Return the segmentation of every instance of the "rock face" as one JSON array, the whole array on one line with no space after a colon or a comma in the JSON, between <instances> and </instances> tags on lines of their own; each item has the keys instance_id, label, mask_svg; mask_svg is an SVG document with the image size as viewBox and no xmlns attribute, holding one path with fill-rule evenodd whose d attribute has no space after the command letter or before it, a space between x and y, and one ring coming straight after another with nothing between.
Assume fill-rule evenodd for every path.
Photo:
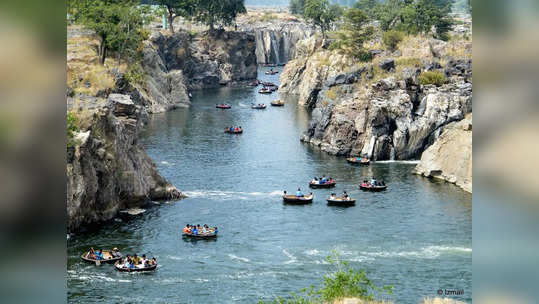
<instances>
[{"instance_id":1,"label":"rock face","mask_svg":"<svg viewBox=\"0 0 539 304\"><path fill-rule=\"evenodd\" d=\"M296 57L296 48L297 42L313 35L314 31L312 27L300 22L283 22L276 24L262 24L252 28L248 28L247 30L254 33L256 40L256 56L258 64L283 64Z\"/></svg>"},{"instance_id":2,"label":"rock face","mask_svg":"<svg viewBox=\"0 0 539 304\"><path fill-rule=\"evenodd\" d=\"M116 75L116 92L131 95L135 103L144 106L149 113L157 113L180 107L184 107L190 104L188 91L194 89L203 89L235 84L239 82L255 79L257 75L257 68L255 51L256 47L254 36L248 33L219 31L215 30L192 37L187 32L178 32L172 35L157 31L152 33L149 40L144 42L142 66L145 74L145 79L142 83L133 85L127 81L125 75L121 74Z\"/></svg>"},{"instance_id":3,"label":"rock face","mask_svg":"<svg viewBox=\"0 0 539 304\"><path fill-rule=\"evenodd\" d=\"M280 94L289 94L297 96L299 104L308 106L313 109L311 122L307 131L301 136L301 140L320 147L324 151L337 155L365 155L374 160L394 160L418 159L423 151L435 141L447 125L453 122L462 120L472 109L471 60L449 60L442 66L438 61L426 63L422 66L398 67L394 59L382 58L377 62L368 64L355 62L345 56L320 48L321 44L315 36L298 43L299 56L288 64L282 73L279 90ZM443 86L428 85L420 85L418 75L425 70L435 70L445 74L448 80ZM381 74L385 77L377 80L375 73ZM431 60L436 60L433 54Z\"/></svg>"},{"instance_id":4,"label":"rock face","mask_svg":"<svg viewBox=\"0 0 539 304\"><path fill-rule=\"evenodd\" d=\"M109 220L115 216L119 210L143 205L149 200L176 199L183 197L182 193L164 179L157 171L156 166L137 142L138 134L142 126L143 120L147 114L143 107L135 105L129 96L118 94L110 94L107 105L95 112L90 128L81 132L76 135L77 144L72 148L68 150L68 158L66 170L67 180L67 198L68 232L74 232L83 227Z\"/></svg>"},{"instance_id":5,"label":"rock face","mask_svg":"<svg viewBox=\"0 0 539 304\"><path fill-rule=\"evenodd\" d=\"M428 148L423 153L421 157L421 163L415 168L414 173L447 181L455 184L468 192L472 193L472 114L469 114L464 120L447 125L438 139Z\"/></svg>"}]
</instances>

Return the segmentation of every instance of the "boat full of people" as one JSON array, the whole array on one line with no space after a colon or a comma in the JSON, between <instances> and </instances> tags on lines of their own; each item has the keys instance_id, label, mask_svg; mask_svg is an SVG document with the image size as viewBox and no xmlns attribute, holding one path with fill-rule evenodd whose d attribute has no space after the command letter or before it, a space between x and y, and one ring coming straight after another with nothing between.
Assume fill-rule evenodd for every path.
<instances>
[{"instance_id":1,"label":"boat full of people","mask_svg":"<svg viewBox=\"0 0 539 304\"><path fill-rule=\"evenodd\" d=\"M267 106L264 104L252 104L251 107L253 109L266 109Z\"/></svg>"},{"instance_id":2,"label":"boat full of people","mask_svg":"<svg viewBox=\"0 0 539 304\"><path fill-rule=\"evenodd\" d=\"M237 127L230 126L232 127L227 127L224 129L224 133L235 134L239 134L243 133L243 130L241 126Z\"/></svg>"},{"instance_id":3,"label":"boat full of people","mask_svg":"<svg viewBox=\"0 0 539 304\"><path fill-rule=\"evenodd\" d=\"M218 104L217 103L216 108L223 109L231 109L231 105L229 104L224 103L222 104Z\"/></svg>"},{"instance_id":4,"label":"boat full of people","mask_svg":"<svg viewBox=\"0 0 539 304\"><path fill-rule=\"evenodd\" d=\"M204 224L203 226L199 225L192 225L188 224L184 227L182 237L203 239L216 238L218 234L218 228L216 227L209 227L208 225Z\"/></svg>"},{"instance_id":5,"label":"boat full of people","mask_svg":"<svg viewBox=\"0 0 539 304\"><path fill-rule=\"evenodd\" d=\"M374 191L372 192L382 191L387 189L387 186L383 180L378 182L375 178L371 178L371 181L365 180L359 186L361 190L366 191Z\"/></svg>"},{"instance_id":6,"label":"boat full of people","mask_svg":"<svg viewBox=\"0 0 539 304\"><path fill-rule=\"evenodd\" d=\"M279 72L274 70L271 68L270 70L265 72L266 75L273 75L279 73Z\"/></svg>"},{"instance_id":7,"label":"boat full of people","mask_svg":"<svg viewBox=\"0 0 539 304\"><path fill-rule=\"evenodd\" d=\"M275 100L271 102L271 106L277 106L279 107L284 106L284 102L283 102L280 100Z\"/></svg>"},{"instance_id":8,"label":"boat full of people","mask_svg":"<svg viewBox=\"0 0 539 304\"><path fill-rule=\"evenodd\" d=\"M274 92L267 87L264 87L257 92L260 94L271 94Z\"/></svg>"},{"instance_id":9,"label":"boat full of people","mask_svg":"<svg viewBox=\"0 0 539 304\"><path fill-rule=\"evenodd\" d=\"M324 176L319 178L315 177L314 178L314 179L309 182L309 187L314 188L328 188L335 187L336 183L334 179L330 177L331 178L326 178L325 175Z\"/></svg>"},{"instance_id":10,"label":"boat full of people","mask_svg":"<svg viewBox=\"0 0 539 304\"><path fill-rule=\"evenodd\" d=\"M308 195L304 195L299 187L295 195L288 195L286 191L284 191L283 198L283 202L290 204L308 204L312 203L313 199L313 194L311 193Z\"/></svg>"},{"instance_id":11,"label":"boat full of people","mask_svg":"<svg viewBox=\"0 0 539 304\"><path fill-rule=\"evenodd\" d=\"M114 266L115 266L116 270L124 272L134 272L151 271L157 269L157 262L155 256L151 259L147 259L145 253L140 257L135 254L132 256L128 255L120 261L116 262Z\"/></svg>"},{"instance_id":12,"label":"boat full of people","mask_svg":"<svg viewBox=\"0 0 539 304\"><path fill-rule=\"evenodd\" d=\"M86 262L99 264L100 263L114 263L122 259L122 255L118 248L113 248L113 250L104 250L100 249L95 251L92 247L88 252L86 252L81 255L81 259Z\"/></svg>"},{"instance_id":13,"label":"boat full of people","mask_svg":"<svg viewBox=\"0 0 539 304\"><path fill-rule=\"evenodd\" d=\"M348 196L348 194L344 190L342 196L338 197L337 197L335 193L331 193L330 197L327 200L327 204L330 206L343 206L345 207L350 206L354 206L356 201L356 200Z\"/></svg>"},{"instance_id":14,"label":"boat full of people","mask_svg":"<svg viewBox=\"0 0 539 304\"><path fill-rule=\"evenodd\" d=\"M351 158L347 158L347 162L353 164L365 165L369 165L370 164L370 160L368 158L364 157L349 157Z\"/></svg>"}]
</instances>

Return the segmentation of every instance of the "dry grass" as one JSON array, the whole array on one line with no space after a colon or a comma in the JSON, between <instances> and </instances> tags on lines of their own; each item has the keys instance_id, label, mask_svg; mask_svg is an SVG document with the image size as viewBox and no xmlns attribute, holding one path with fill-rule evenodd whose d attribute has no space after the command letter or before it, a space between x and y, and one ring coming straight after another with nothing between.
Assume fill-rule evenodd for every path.
<instances>
[{"instance_id":1,"label":"dry grass","mask_svg":"<svg viewBox=\"0 0 539 304\"><path fill-rule=\"evenodd\" d=\"M75 93L80 93L91 96L95 96L100 90L105 90L113 88L115 83L114 78L108 71L115 68L121 71L125 71L127 67L125 63L118 64L117 60L113 58L107 58L104 65L100 64L97 50L99 42L91 36L81 36L79 37L70 37L67 41L67 63L66 68L67 76L66 83L73 89Z\"/></svg>"}]
</instances>

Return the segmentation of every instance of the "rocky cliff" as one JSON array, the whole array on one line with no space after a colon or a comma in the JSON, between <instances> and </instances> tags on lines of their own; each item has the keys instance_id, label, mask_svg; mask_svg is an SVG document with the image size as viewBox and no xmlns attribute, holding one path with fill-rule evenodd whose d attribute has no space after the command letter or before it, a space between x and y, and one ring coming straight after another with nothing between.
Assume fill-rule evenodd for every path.
<instances>
[{"instance_id":1,"label":"rocky cliff","mask_svg":"<svg viewBox=\"0 0 539 304\"><path fill-rule=\"evenodd\" d=\"M96 110L93 114L92 120L87 129L83 129L75 135L76 146L68 149L66 173L67 179L67 202L68 228L69 232L77 231L79 228L109 220L117 215L118 211L125 208L141 206L151 200L177 199L182 197L182 193L165 180L157 171L156 166L137 142L138 134L142 127L146 112L143 107L135 105L127 95L111 94L105 106Z\"/></svg>"},{"instance_id":2,"label":"rocky cliff","mask_svg":"<svg viewBox=\"0 0 539 304\"><path fill-rule=\"evenodd\" d=\"M203 89L236 84L240 82L255 79L257 75L257 67L255 53L256 46L254 36L249 33L217 31L205 32L192 36L186 32L178 32L172 35L165 31L154 31L149 40L144 42L142 66L145 73L145 80L139 84L130 84L122 73L116 75L116 92L127 94L132 96L135 103L143 105L151 113L163 112L178 107L186 106L190 104L188 91L194 89Z\"/></svg>"},{"instance_id":3,"label":"rocky cliff","mask_svg":"<svg viewBox=\"0 0 539 304\"><path fill-rule=\"evenodd\" d=\"M300 43L298 50L300 55L289 63L282 72L279 90L280 94L297 95L298 103L313 108L311 121L308 130L301 136L301 140L318 146L326 152L337 155L365 155L374 160L403 159L417 159L425 149L433 143L449 123L461 120L472 111L471 59L452 59L439 55L444 52L443 42L433 40L425 42L427 47L421 61L414 56L400 54L384 53L378 55L372 63L361 63L338 53L326 50L319 39L313 37ZM447 81L440 85L420 85L419 75L426 71L437 71L446 75Z\"/></svg>"},{"instance_id":4,"label":"rocky cliff","mask_svg":"<svg viewBox=\"0 0 539 304\"><path fill-rule=\"evenodd\" d=\"M462 121L449 124L445 127L443 132L435 142L422 153L420 164L416 166L414 173L429 177L440 179L453 183L470 193L472 192L472 114L468 114Z\"/></svg>"}]
</instances>

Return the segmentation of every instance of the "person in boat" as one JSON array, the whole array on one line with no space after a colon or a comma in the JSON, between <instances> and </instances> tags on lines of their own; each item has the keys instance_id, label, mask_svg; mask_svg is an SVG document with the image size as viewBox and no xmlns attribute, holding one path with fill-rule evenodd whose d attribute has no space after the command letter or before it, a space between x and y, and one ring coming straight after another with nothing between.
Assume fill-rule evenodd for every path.
<instances>
[{"instance_id":1,"label":"person in boat","mask_svg":"<svg viewBox=\"0 0 539 304\"><path fill-rule=\"evenodd\" d=\"M383 179L380 183L382 185L380 186L385 186L385 183Z\"/></svg>"},{"instance_id":2,"label":"person in boat","mask_svg":"<svg viewBox=\"0 0 539 304\"><path fill-rule=\"evenodd\" d=\"M371 185L371 186L375 186L376 182L376 179L373 177L371 177L371 183L370 181Z\"/></svg>"},{"instance_id":3,"label":"person in boat","mask_svg":"<svg viewBox=\"0 0 539 304\"><path fill-rule=\"evenodd\" d=\"M152 264L150 265L156 265L157 264L156 259L155 257L152 257L152 259L150 263Z\"/></svg>"},{"instance_id":4,"label":"person in boat","mask_svg":"<svg viewBox=\"0 0 539 304\"><path fill-rule=\"evenodd\" d=\"M313 182L313 184L319 184L319 181L317 177L314 177Z\"/></svg>"},{"instance_id":5,"label":"person in boat","mask_svg":"<svg viewBox=\"0 0 539 304\"><path fill-rule=\"evenodd\" d=\"M184 226L183 232L186 234L191 234L191 231L190 224L187 224L185 228Z\"/></svg>"},{"instance_id":6,"label":"person in boat","mask_svg":"<svg viewBox=\"0 0 539 304\"><path fill-rule=\"evenodd\" d=\"M324 174L321 180L322 185L323 184L327 183L327 178L325 176Z\"/></svg>"},{"instance_id":7,"label":"person in boat","mask_svg":"<svg viewBox=\"0 0 539 304\"><path fill-rule=\"evenodd\" d=\"M91 248L87 256L87 257L91 259L95 259L95 252L92 246Z\"/></svg>"},{"instance_id":8,"label":"person in boat","mask_svg":"<svg viewBox=\"0 0 539 304\"><path fill-rule=\"evenodd\" d=\"M234 131L234 127L231 126L229 129L230 132L233 132Z\"/></svg>"},{"instance_id":9,"label":"person in boat","mask_svg":"<svg viewBox=\"0 0 539 304\"><path fill-rule=\"evenodd\" d=\"M117 247L114 247L112 253L113 258L121 257L121 253Z\"/></svg>"},{"instance_id":10,"label":"person in boat","mask_svg":"<svg viewBox=\"0 0 539 304\"><path fill-rule=\"evenodd\" d=\"M296 194L297 197L304 197L304 195L299 187Z\"/></svg>"},{"instance_id":11,"label":"person in boat","mask_svg":"<svg viewBox=\"0 0 539 304\"><path fill-rule=\"evenodd\" d=\"M333 178L331 176L328 181L330 184L334 183L335 182Z\"/></svg>"},{"instance_id":12,"label":"person in boat","mask_svg":"<svg viewBox=\"0 0 539 304\"><path fill-rule=\"evenodd\" d=\"M346 191L343 191L343 197L346 201L347 199L348 201L349 197Z\"/></svg>"},{"instance_id":13,"label":"person in boat","mask_svg":"<svg viewBox=\"0 0 539 304\"><path fill-rule=\"evenodd\" d=\"M103 260L104 258L103 253L101 249L99 249L95 254L95 259L98 260Z\"/></svg>"},{"instance_id":14,"label":"person in boat","mask_svg":"<svg viewBox=\"0 0 539 304\"><path fill-rule=\"evenodd\" d=\"M331 193L330 198L330 199L334 200L336 198L336 194L335 193Z\"/></svg>"},{"instance_id":15,"label":"person in boat","mask_svg":"<svg viewBox=\"0 0 539 304\"><path fill-rule=\"evenodd\" d=\"M132 257L133 264L138 265L140 262L140 257L137 256L137 254L134 254L133 259Z\"/></svg>"}]
</instances>

